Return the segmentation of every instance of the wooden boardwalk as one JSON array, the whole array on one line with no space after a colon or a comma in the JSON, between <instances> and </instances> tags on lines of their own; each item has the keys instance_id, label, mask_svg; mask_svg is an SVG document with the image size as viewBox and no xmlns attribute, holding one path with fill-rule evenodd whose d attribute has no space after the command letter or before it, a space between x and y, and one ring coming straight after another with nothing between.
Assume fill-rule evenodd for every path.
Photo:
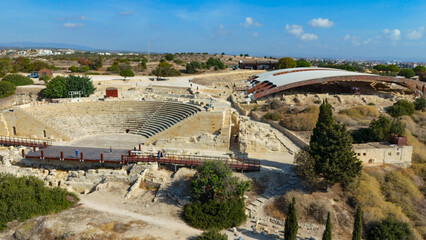
<instances>
[{"instance_id":1,"label":"wooden boardwalk","mask_svg":"<svg viewBox=\"0 0 426 240\"><path fill-rule=\"evenodd\" d=\"M109 148L78 148L78 155L75 154L76 147L58 146L47 146L49 147L39 149L38 151L33 151L26 154L23 149L22 155L24 158L50 160L79 162L100 163L100 167L104 163L122 165L129 163L142 162L155 162L163 164L168 164L178 166L199 166L205 161L221 161L228 165L231 169L239 171L260 171L260 160L240 159L219 157L215 157L191 155L180 155L166 154L162 157L158 157L157 154L139 154L140 151L121 149L112 149L111 153Z\"/></svg>"}]
</instances>

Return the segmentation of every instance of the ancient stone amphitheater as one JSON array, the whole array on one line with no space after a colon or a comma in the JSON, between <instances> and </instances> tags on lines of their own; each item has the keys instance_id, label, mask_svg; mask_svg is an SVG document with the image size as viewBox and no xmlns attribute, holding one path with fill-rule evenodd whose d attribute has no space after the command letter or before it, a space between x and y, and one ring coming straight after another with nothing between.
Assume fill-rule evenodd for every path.
<instances>
[{"instance_id":1,"label":"ancient stone amphitheater","mask_svg":"<svg viewBox=\"0 0 426 240\"><path fill-rule=\"evenodd\" d=\"M15 108L13 112L2 113L0 121L3 126L0 126L2 134L11 136L35 136L43 138L60 138L67 140L79 138L84 136L100 134L111 134L122 133L137 134L149 138L170 128L180 122L193 116L203 110L198 106L179 102L163 101L99 101L97 102L86 102L60 103L32 106L26 106Z\"/></svg>"}]
</instances>

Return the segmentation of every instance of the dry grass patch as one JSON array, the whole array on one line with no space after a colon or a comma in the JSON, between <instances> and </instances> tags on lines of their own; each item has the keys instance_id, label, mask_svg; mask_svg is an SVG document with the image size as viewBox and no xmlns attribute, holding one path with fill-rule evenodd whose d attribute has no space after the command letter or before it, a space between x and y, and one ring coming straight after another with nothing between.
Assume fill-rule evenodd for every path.
<instances>
[{"instance_id":1,"label":"dry grass patch","mask_svg":"<svg viewBox=\"0 0 426 240\"><path fill-rule=\"evenodd\" d=\"M281 118L280 125L281 125L291 130L298 131L310 131L314 128L317 121L319 112L319 108L316 106L310 106L298 113L292 114L286 114Z\"/></svg>"},{"instance_id":2,"label":"dry grass patch","mask_svg":"<svg viewBox=\"0 0 426 240\"><path fill-rule=\"evenodd\" d=\"M340 111L339 114L346 115L353 119L364 119L369 118L371 119L379 117L380 114L376 108L372 106L361 105L351 108L345 109Z\"/></svg>"}]
</instances>

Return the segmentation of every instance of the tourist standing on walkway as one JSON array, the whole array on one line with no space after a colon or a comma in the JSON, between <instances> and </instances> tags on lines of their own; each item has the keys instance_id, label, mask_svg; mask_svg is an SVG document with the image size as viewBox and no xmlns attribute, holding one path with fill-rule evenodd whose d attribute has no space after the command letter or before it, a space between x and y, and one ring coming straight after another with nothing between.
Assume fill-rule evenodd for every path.
<instances>
[{"instance_id":1,"label":"tourist standing on walkway","mask_svg":"<svg viewBox=\"0 0 426 240\"><path fill-rule=\"evenodd\" d=\"M77 149L76 147L75 152L76 157L78 157L79 153L78 147Z\"/></svg>"},{"instance_id":2,"label":"tourist standing on walkway","mask_svg":"<svg viewBox=\"0 0 426 240\"><path fill-rule=\"evenodd\" d=\"M157 157L159 161L161 156L160 153L161 155L160 151L158 151L157 156Z\"/></svg>"},{"instance_id":3,"label":"tourist standing on walkway","mask_svg":"<svg viewBox=\"0 0 426 240\"><path fill-rule=\"evenodd\" d=\"M110 153L112 153L112 146L110 146Z\"/></svg>"}]
</instances>

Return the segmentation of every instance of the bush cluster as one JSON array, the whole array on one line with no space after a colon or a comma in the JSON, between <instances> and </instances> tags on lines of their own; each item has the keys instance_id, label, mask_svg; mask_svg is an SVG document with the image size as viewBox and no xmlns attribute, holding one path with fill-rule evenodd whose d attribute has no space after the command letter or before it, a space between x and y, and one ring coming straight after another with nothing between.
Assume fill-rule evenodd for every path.
<instances>
[{"instance_id":1,"label":"bush cluster","mask_svg":"<svg viewBox=\"0 0 426 240\"><path fill-rule=\"evenodd\" d=\"M338 113L341 114L346 115L354 119L364 119L370 117L375 118L379 116L380 115L376 108L371 106L358 106L351 108L342 110Z\"/></svg>"},{"instance_id":2,"label":"bush cluster","mask_svg":"<svg viewBox=\"0 0 426 240\"><path fill-rule=\"evenodd\" d=\"M3 78L2 81L7 81L15 85L15 86L19 86L30 85L34 84L33 80L31 78L18 74L9 74Z\"/></svg>"},{"instance_id":3,"label":"bush cluster","mask_svg":"<svg viewBox=\"0 0 426 240\"><path fill-rule=\"evenodd\" d=\"M14 94L16 89L16 86L13 84L7 81L0 81L0 98L2 98L10 96Z\"/></svg>"},{"instance_id":4,"label":"bush cluster","mask_svg":"<svg viewBox=\"0 0 426 240\"><path fill-rule=\"evenodd\" d=\"M69 97L69 91L82 91L82 97L87 97L95 91L95 87L89 77L85 76L78 76L70 75L66 77L58 76L54 78L47 83L46 88L43 92L44 97L49 98L65 98Z\"/></svg>"},{"instance_id":5,"label":"bush cluster","mask_svg":"<svg viewBox=\"0 0 426 240\"><path fill-rule=\"evenodd\" d=\"M214 228L223 229L237 226L246 220L246 216L244 210L244 200L240 198L231 199L222 201L210 200L204 203L199 201L190 203L185 206L183 216L186 222L190 225L196 228L203 229L209 229Z\"/></svg>"},{"instance_id":6,"label":"bush cluster","mask_svg":"<svg viewBox=\"0 0 426 240\"><path fill-rule=\"evenodd\" d=\"M270 120L276 121L280 120L281 114L277 111L273 111L271 112L267 112L269 113L265 114L264 118Z\"/></svg>"},{"instance_id":7,"label":"bush cluster","mask_svg":"<svg viewBox=\"0 0 426 240\"><path fill-rule=\"evenodd\" d=\"M399 100L387 109L388 114L392 116L393 117L399 117L405 115L412 115L414 112L415 111L414 104L405 100Z\"/></svg>"},{"instance_id":8,"label":"bush cluster","mask_svg":"<svg viewBox=\"0 0 426 240\"><path fill-rule=\"evenodd\" d=\"M199 236L198 236L193 240L228 240L228 238L226 234L222 234L216 229L212 229L204 232Z\"/></svg>"},{"instance_id":9,"label":"bush cluster","mask_svg":"<svg viewBox=\"0 0 426 240\"><path fill-rule=\"evenodd\" d=\"M409 240L413 239L412 232L408 223L402 222L395 219L390 216L379 223L373 225L373 227L368 231L366 240L392 239L399 240Z\"/></svg>"},{"instance_id":10,"label":"bush cluster","mask_svg":"<svg viewBox=\"0 0 426 240\"><path fill-rule=\"evenodd\" d=\"M78 199L74 194L70 193L65 190L58 187L54 188L46 187L42 181L34 177L20 177L18 178L11 175L2 175L0 177L0 231L5 228L7 223L13 220L23 221L37 215L44 215L61 211L71 207Z\"/></svg>"},{"instance_id":11,"label":"bush cluster","mask_svg":"<svg viewBox=\"0 0 426 240\"><path fill-rule=\"evenodd\" d=\"M244 193L250 186L249 182L241 181L236 177L232 177L232 171L225 163L218 161L206 161L199 167L197 172L192 179L192 196L191 203L187 204L184 209L183 216L184 220L191 226L202 229L213 229L211 228L221 229L238 226L247 218L244 211Z\"/></svg>"},{"instance_id":12,"label":"bush cluster","mask_svg":"<svg viewBox=\"0 0 426 240\"><path fill-rule=\"evenodd\" d=\"M352 137L355 143L363 143L376 141L377 142L385 141L389 141L392 135L404 135L405 131L405 125L401 123L399 119L391 120L383 115L376 119L371 121L368 128L362 128L355 130L351 132Z\"/></svg>"}]
</instances>

